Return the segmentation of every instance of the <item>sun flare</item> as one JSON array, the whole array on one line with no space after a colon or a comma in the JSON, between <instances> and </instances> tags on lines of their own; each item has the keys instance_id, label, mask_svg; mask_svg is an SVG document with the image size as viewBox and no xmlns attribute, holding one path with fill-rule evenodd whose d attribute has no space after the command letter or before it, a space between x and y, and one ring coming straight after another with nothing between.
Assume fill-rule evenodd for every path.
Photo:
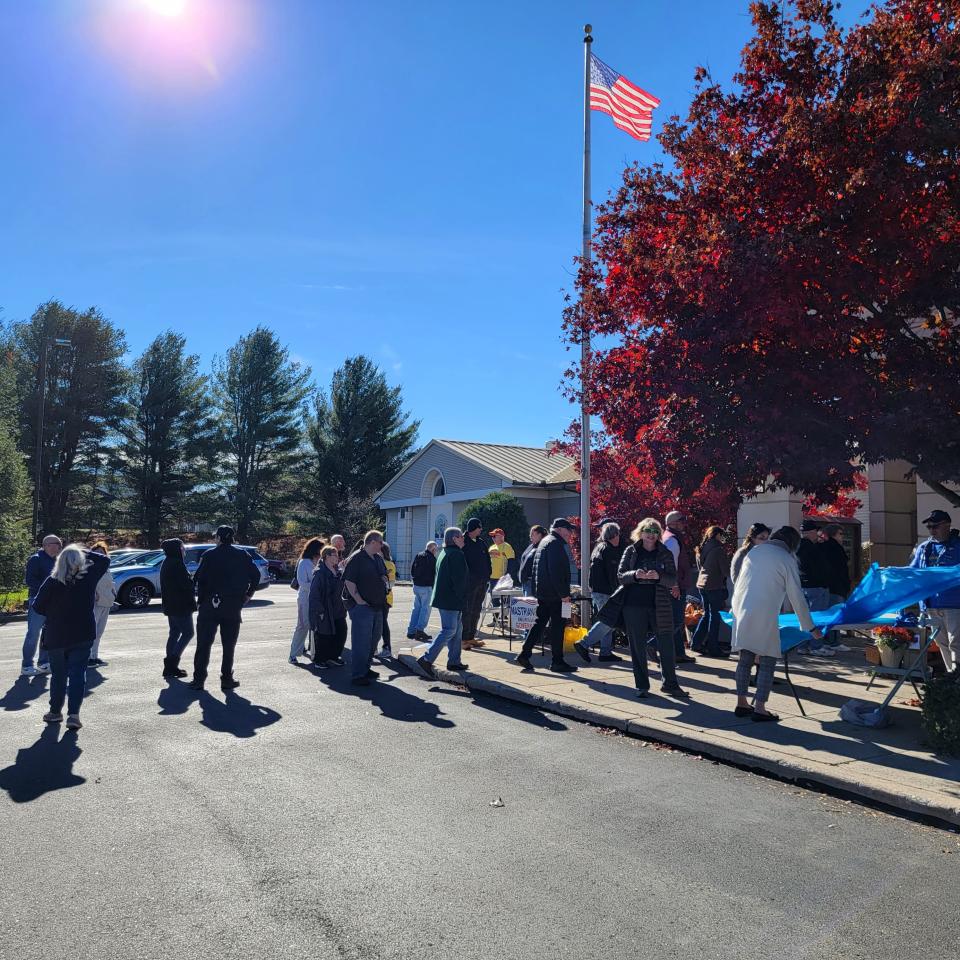
<instances>
[{"instance_id":1,"label":"sun flare","mask_svg":"<svg viewBox=\"0 0 960 960\"><path fill-rule=\"evenodd\" d=\"M179 17L184 13L186 6L186 0L143 0L147 7L156 13L162 16L172 18Z\"/></svg>"}]
</instances>

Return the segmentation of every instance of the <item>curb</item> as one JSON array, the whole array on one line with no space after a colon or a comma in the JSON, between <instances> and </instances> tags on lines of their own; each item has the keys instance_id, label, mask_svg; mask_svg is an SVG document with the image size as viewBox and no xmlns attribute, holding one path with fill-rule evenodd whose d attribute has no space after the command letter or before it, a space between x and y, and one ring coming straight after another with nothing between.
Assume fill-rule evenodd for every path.
<instances>
[{"instance_id":1,"label":"curb","mask_svg":"<svg viewBox=\"0 0 960 960\"><path fill-rule=\"evenodd\" d=\"M697 736L665 729L657 724L610 715L601 710L576 705L544 695L530 692L499 681L490 680L471 671L457 673L434 666L437 680L468 689L517 702L583 722L619 730L628 735L670 745L749 770L760 771L801 786L814 784L911 815L935 819L954 827L960 827L960 805L950 805L896 792L887 788L844 778L824 769L789 760L777 760L757 755L748 751L722 745ZM400 650L396 659L414 674L423 675L416 663L416 657Z\"/></svg>"}]
</instances>

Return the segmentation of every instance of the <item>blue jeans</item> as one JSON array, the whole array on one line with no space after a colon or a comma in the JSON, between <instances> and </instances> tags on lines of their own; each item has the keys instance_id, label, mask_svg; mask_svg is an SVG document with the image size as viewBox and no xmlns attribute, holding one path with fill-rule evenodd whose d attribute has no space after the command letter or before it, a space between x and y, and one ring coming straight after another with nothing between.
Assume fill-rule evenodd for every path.
<instances>
[{"instance_id":1,"label":"blue jeans","mask_svg":"<svg viewBox=\"0 0 960 960\"><path fill-rule=\"evenodd\" d=\"M462 621L462 610L439 610L441 622L441 629L430 645L425 655L425 659L432 664L436 660L445 645L448 650L448 664L459 664L461 659Z\"/></svg>"},{"instance_id":2,"label":"blue jeans","mask_svg":"<svg viewBox=\"0 0 960 960\"><path fill-rule=\"evenodd\" d=\"M168 660L173 661L174 665L178 665L183 652L194 635L194 626L192 613L183 615L167 615L169 630L166 646L165 655Z\"/></svg>"},{"instance_id":3,"label":"blue jeans","mask_svg":"<svg viewBox=\"0 0 960 960\"><path fill-rule=\"evenodd\" d=\"M719 589L701 589L700 593L703 601L704 614L695 631L692 641L692 647L699 652L707 652L711 654L716 654L720 652L719 646L720 612L726 601L727 594L725 588Z\"/></svg>"},{"instance_id":4,"label":"blue jeans","mask_svg":"<svg viewBox=\"0 0 960 960\"><path fill-rule=\"evenodd\" d=\"M50 712L60 714L66 697L68 715L78 715L84 697L87 666L91 651L91 643L61 649L48 650L51 671L50 682Z\"/></svg>"},{"instance_id":5,"label":"blue jeans","mask_svg":"<svg viewBox=\"0 0 960 960\"><path fill-rule=\"evenodd\" d=\"M801 588L811 611L824 610L830 606L830 597L829 590L823 587ZM812 638L809 640L809 648L814 649L829 645L823 640L818 641Z\"/></svg>"},{"instance_id":6,"label":"blue jeans","mask_svg":"<svg viewBox=\"0 0 960 960\"><path fill-rule=\"evenodd\" d=\"M22 668L28 668L33 666L34 657L37 656L37 660L39 666L44 666L50 661L47 651L41 648L38 656L37 650L46 617L34 611L31 600L28 610L27 629L24 641L22 653Z\"/></svg>"},{"instance_id":7,"label":"blue jeans","mask_svg":"<svg viewBox=\"0 0 960 960\"><path fill-rule=\"evenodd\" d=\"M351 622L351 675L353 679L358 679L366 676L370 669L373 657L382 634L383 620L382 610L373 608L366 604L357 605L349 611Z\"/></svg>"},{"instance_id":8,"label":"blue jeans","mask_svg":"<svg viewBox=\"0 0 960 960\"><path fill-rule=\"evenodd\" d=\"M601 655L608 655L612 650L614 628L595 619L582 643L589 648L599 643ZM592 597L595 612L599 612L609 599L609 595L593 592Z\"/></svg>"},{"instance_id":9,"label":"blue jeans","mask_svg":"<svg viewBox=\"0 0 960 960\"><path fill-rule=\"evenodd\" d=\"M430 603L433 587L413 585L414 604L407 631L408 637L417 633L424 631L429 621L430 613Z\"/></svg>"}]
</instances>

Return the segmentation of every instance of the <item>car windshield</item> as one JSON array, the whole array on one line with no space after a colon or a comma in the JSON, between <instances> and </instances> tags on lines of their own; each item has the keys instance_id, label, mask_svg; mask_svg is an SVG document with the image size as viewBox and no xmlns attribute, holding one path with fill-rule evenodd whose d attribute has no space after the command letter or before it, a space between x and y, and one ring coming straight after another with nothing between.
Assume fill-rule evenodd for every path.
<instances>
[{"instance_id":1,"label":"car windshield","mask_svg":"<svg viewBox=\"0 0 960 960\"><path fill-rule=\"evenodd\" d=\"M151 555L146 552L134 552L121 557L114 563L111 557L111 566L127 566L141 563L147 557Z\"/></svg>"}]
</instances>

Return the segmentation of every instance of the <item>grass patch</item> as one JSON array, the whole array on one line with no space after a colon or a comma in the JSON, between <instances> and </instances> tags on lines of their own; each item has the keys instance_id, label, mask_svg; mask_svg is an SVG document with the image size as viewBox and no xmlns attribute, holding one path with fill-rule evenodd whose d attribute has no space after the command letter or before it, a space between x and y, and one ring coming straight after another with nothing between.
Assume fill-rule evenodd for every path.
<instances>
[{"instance_id":1,"label":"grass patch","mask_svg":"<svg viewBox=\"0 0 960 960\"><path fill-rule=\"evenodd\" d=\"M7 592L0 591L0 614L10 614L22 612L27 599L28 591L25 587L18 590Z\"/></svg>"}]
</instances>

